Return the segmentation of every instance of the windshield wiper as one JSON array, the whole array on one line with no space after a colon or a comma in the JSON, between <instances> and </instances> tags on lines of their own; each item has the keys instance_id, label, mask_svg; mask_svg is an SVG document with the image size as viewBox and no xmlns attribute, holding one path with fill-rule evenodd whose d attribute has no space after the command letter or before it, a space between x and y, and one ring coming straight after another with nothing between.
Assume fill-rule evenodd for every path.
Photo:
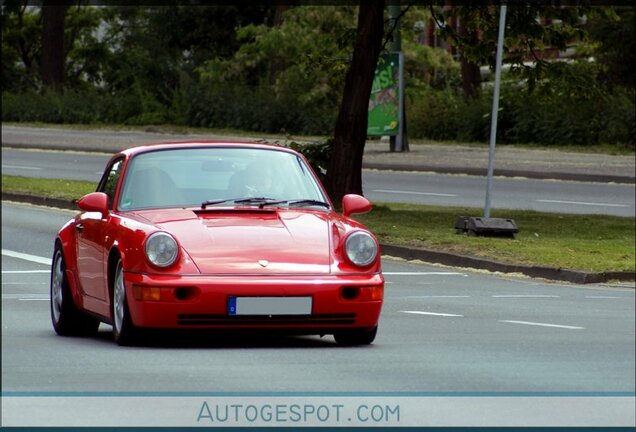
<instances>
[{"instance_id":1,"label":"windshield wiper","mask_svg":"<svg viewBox=\"0 0 636 432\"><path fill-rule=\"evenodd\" d=\"M300 200L288 201L290 200L273 201L263 202L258 208L262 208L267 205L272 205L283 204L287 203L290 206L320 206L330 208L329 204L325 202L311 199L304 199Z\"/></svg>"},{"instance_id":2,"label":"windshield wiper","mask_svg":"<svg viewBox=\"0 0 636 432\"><path fill-rule=\"evenodd\" d=\"M208 206L230 202L238 204L259 204L260 209L270 205L287 204L290 206L319 206L327 208L331 208L329 204L325 202L311 199L293 200L295 201L283 200L276 200L275 198L265 197L251 197L249 198L241 198L221 199L204 201L201 205L201 209L205 209Z\"/></svg>"},{"instance_id":3,"label":"windshield wiper","mask_svg":"<svg viewBox=\"0 0 636 432\"><path fill-rule=\"evenodd\" d=\"M275 201L275 198L265 197L252 197L250 198L237 199L233 201L236 203L242 204L245 203L257 203L264 202Z\"/></svg>"},{"instance_id":4,"label":"windshield wiper","mask_svg":"<svg viewBox=\"0 0 636 432\"><path fill-rule=\"evenodd\" d=\"M208 205L212 205L224 203L230 201L235 201L232 199L219 199L215 200L207 200L201 203L201 209L206 209L206 208Z\"/></svg>"},{"instance_id":5,"label":"windshield wiper","mask_svg":"<svg viewBox=\"0 0 636 432\"><path fill-rule=\"evenodd\" d=\"M294 205L299 206L321 206L326 208L330 208L329 204L325 202L311 199L301 199L303 200L298 200L289 202L290 206Z\"/></svg>"},{"instance_id":6,"label":"windshield wiper","mask_svg":"<svg viewBox=\"0 0 636 432\"><path fill-rule=\"evenodd\" d=\"M205 209L208 205L214 205L228 202L232 202L238 204L262 203L265 204L276 202L278 203L278 201L274 201L274 198L262 197L252 197L250 198L238 198L224 199L210 200L204 201L201 205L201 209ZM263 208L261 205L259 208Z\"/></svg>"}]
</instances>

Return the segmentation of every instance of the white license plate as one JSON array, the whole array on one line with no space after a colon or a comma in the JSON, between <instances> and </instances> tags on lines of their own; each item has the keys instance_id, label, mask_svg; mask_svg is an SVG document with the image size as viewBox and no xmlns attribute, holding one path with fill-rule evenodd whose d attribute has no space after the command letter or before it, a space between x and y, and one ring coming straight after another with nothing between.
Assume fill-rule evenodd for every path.
<instances>
[{"instance_id":1,"label":"white license plate","mask_svg":"<svg viewBox=\"0 0 636 432\"><path fill-rule=\"evenodd\" d=\"M312 297L230 297L228 303L228 315L311 315L312 307Z\"/></svg>"}]
</instances>

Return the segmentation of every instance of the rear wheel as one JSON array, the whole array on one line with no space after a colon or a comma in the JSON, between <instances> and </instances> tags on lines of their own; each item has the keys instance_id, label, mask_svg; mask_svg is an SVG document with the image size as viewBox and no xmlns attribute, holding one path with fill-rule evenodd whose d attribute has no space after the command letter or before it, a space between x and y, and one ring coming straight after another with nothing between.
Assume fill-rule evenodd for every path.
<instances>
[{"instance_id":1,"label":"rear wheel","mask_svg":"<svg viewBox=\"0 0 636 432\"><path fill-rule=\"evenodd\" d=\"M377 326L370 329L365 329L345 330L335 333L334 337L337 343L341 345L345 345L349 346L356 345L367 345L371 344L374 340L376 336L377 332Z\"/></svg>"},{"instance_id":2,"label":"rear wheel","mask_svg":"<svg viewBox=\"0 0 636 432\"><path fill-rule=\"evenodd\" d=\"M50 287L50 305L52 324L57 334L64 336L71 336L92 335L97 332L99 325L99 321L83 313L75 304L71 293L66 275L66 268L63 253L60 246L56 244L51 272Z\"/></svg>"},{"instance_id":3,"label":"rear wheel","mask_svg":"<svg viewBox=\"0 0 636 432\"><path fill-rule=\"evenodd\" d=\"M124 346L134 344L136 337L136 330L131 320L126 297L123 269L121 259L118 259L115 267L115 271L113 281L113 298L112 305L113 333L115 342L120 345Z\"/></svg>"}]
</instances>

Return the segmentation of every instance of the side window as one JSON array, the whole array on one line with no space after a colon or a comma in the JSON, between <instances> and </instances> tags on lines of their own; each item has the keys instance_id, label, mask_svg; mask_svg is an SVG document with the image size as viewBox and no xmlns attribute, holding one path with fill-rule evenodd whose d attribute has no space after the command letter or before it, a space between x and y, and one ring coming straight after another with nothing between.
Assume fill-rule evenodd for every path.
<instances>
[{"instance_id":1,"label":"side window","mask_svg":"<svg viewBox=\"0 0 636 432\"><path fill-rule=\"evenodd\" d=\"M99 192L104 192L108 197L108 203L109 209L112 209L116 190L119 180L121 173L121 168L123 164L123 159L118 159L113 163L108 172L107 176L103 178L98 189Z\"/></svg>"}]
</instances>

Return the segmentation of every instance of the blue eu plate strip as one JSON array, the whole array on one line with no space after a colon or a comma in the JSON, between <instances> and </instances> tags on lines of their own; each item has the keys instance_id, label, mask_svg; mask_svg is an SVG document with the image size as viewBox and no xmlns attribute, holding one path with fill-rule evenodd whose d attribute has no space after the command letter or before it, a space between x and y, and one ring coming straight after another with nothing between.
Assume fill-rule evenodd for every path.
<instances>
[{"instance_id":1,"label":"blue eu plate strip","mask_svg":"<svg viewBox=\"0 0 636 432\"><path fill-rule=\"evenodd\" d=\"M231 315L236 315L236 297L229 297L228 302L228 314Z\"/></svg>"}]
</instances>

